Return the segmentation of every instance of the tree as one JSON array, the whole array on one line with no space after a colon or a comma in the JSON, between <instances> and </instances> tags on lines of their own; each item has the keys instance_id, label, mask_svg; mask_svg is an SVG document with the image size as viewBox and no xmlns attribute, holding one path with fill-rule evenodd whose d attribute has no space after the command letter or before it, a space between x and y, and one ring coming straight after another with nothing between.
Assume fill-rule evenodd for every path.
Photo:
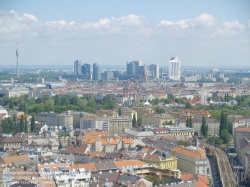
<instances>
[{"instance_id":1,"label":"tree","mask_svg":"<svg viewBox=\"0 0 250 187\"><path fill-rule=\"evenodd\" d=\"M230 134L227 129L223 129L221 133L221 138L225 144L228 144L230 140L231 136L230 138Z\"/></svg>"},{"instance_id":2,"label":"tree","mask_svg":"<svg viewBox=\"0 0 250 187\"><path fill-rule=\"evenodd\" d=\"M201 130L201 134L205 137L207 137L208 129L208 125L206 123L206 117L204 116L202 116L202 121Z\"/></svg>"},{"instance_id":3,"label":"tree","mask_svg":"<svg viewBox=\"0 0 250 187\"><path fill-rule=\"evenodd\" d=\"M155 113L160 114L165 113L165 109L158 107L157 107L154 109Z\"/></svg>"},{"instance_id":4,"label":"tree","mask_svg":"<svg viewBox=\"0 0 250 187\"><path fill-rule=\"evenodd\" d=\"M190 102L186 102L186 109L192 109L192 106Z\"/></svg>"},{"instance_id":5,"label":"tree","mask_svg":"<svg viewBox=\"0 0 250 187\"><path fill-rule=\"evenodd\" d=\"M176 144L178 145L182 146L180 145L187 147L191 145L190 142L181 140Z\"/></svg>"},{"instance_id":6,"label":"tree","mask_svg":"<svg viewBox=\"0 0 250 187\"><path fill-rule=\"evenodd\" d=\"M45 105L50 106L48 107L53 107L54 105L54 100L50 99L45 101Z\"/></svg>"},{"instance_id":7,"label":"tree","mask_svg":"<svg viewBox=\"0 0 250 187\"><path fill-rule=\"evenodd\" d=\"M16 134L17 132L16 120L15 122L12 118L8 117L9 118L5 118L2 120L1 127L2 133L9 133Z\"/></svg>"},{"instance_id":8,"label":"tree","mask_svg":"<svg viewBox=\"0 0 250 187\"><path fill-rule=\"evenodd\" d=\"M189 126L187 127L193 128L192 116L190 114L189 121Z\"/></svg>"},{"instance_id":9,"label":"tree","mask_svg":"<svg viewBox=\"0 0 250 187\"><path fill-rule=\"evenodd\" d=\"M118 115L121 116L122 115L121 108L119 108L118 111Z\"/></svg>"},{"instance_id":10,"label":"tree","mask_svg":"<svg viewBox=\"0 0 250 187\"><path fill-rule=\"evenodd\" d=\"M132 125L133 127L137 127L137 123L135 114L134 113L132 121Z\"/></svg>"},{"instance_id":11,"label":"tree","mask_svg":"<svg viewBox=\"0 0 250 187\"><path fill-rule=\"evenodd\" d=\"M137 117L137 123L140 128L142 125L142 118L141 117Z\"/></svg>"},{"instance_id":12,"label":"tree","mask_svg":"<svg viewBox=\"0 0 250 187\"><path fill-rule=\"evenodd\" d=\"M19 123L19 127L18 130L19 134L20 132L24 132L24 114L23 116L22 114L21 119Z\"/></svg>"},{"instance_id":13,"label":"tree","mask_svg":"<svg viewBox=\"0 0 250 187\"><path fill-rule=\"evenodd\" d=\"M228 129L227 124L227 119L225 115L224 110L222 110L220 120L220 122L219 133L221 137L221 133L223 129L227 129L226 130Z\"/></svg>"},{"instance_id":14,"label":"tree","mask_svg":"<svg viewBox=\"0 0 250 187\"><path fill-rule=\"evenodd\" d=\"M74 96L70 98L70 104L73 105L77 105L79 100L79 98L78 97L74 95Z\"/></svg>"},{"instance_id":15,"label":"tree","mask_svg":"<svg viewBox=\"0 0 250 187\"><path fill-rule=\"evenodd\" d=\"M28 128L27 121L28 120L24 119L24 131L27 135L28 132Z\"/></svg>"},{"instance_id":16,"label":"tree","mask_svg":"<svg viewBox=\"0 0 250 187\"><path fill-rule=\"evenodd\" d=\"M151 182L153 182L153 186L156 186L157 185L158 187L159 183L159 178L156 176L152 175L148 175L144 178L147 180Z\"/></svg>"},{"instance_id":17,"label":"tree","mask_svg":"<svg viewBox=\"0 0 250 187\"><path fill-rule=\"evenodd\" d=\"M30 131L33 133L37 132L36 131L35 120L34 116L32 116L31 121Z\"/></svg>"},{"instance_id":18,"label":"tree","mask_svg":"<svg viewBox=\"0 0 250 187\"><path fill-rule=\"evenodd\" d=\"M189 117L187 117L186 120L186 127L189 127Z\"/></svg>"}]
</instances>

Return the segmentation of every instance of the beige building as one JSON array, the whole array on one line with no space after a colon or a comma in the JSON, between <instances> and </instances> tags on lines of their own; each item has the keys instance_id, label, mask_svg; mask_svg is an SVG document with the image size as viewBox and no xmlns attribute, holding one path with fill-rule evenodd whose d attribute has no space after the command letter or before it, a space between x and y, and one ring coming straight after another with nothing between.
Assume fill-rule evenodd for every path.
<instances>
[{"instance_id":1,"label":"beige building","mask_svg":"<svg viewBox=\"0 0 250 187\"><path fill-rule=\"evenodd\" d=\"M108 132L111 134L124 134L124 129L127 128L132 128L132 119L130 119L130 118L126 116L121 116L123 117L110 117L109 119L109 123Z\"/></svg>"},{"instance_id":2,"label":"beige building","mask_svg":"<svg viewBox=\"0 0 250 187\"><path fill-rule=\"evenodd\" d=\"M234 143L237 154L239 159L242 164L246 161L244 161L245 153L246 151L250 151L249 147L250 145L250 127L236 127L234 130Z\"/></svg>"},{"instance_id":3,"label":"beige building","mask_svg":"<svg viewBox=\"0 0 250 187\"><path fill-rule=\"evenodd\" d=\"M149 114L144 114L142 117L142 126L160 126L164 124L165 123L171 122L171 120L174 125L174 120L173 116L170 116L172 115L165 113L161 114L147 113Z\"/></svg>"},{"instance_id":4,"label":"beige building","mask_svg":"<svg viewBox=\"0 0 250 187\"><path fill-rule=\"evenodd\" d=\"M127 116L131 119L133 119L134 114L136 119L137 119L137 112L131 108L125 107L126 108L121 108L121 116Z\"/></svg>"},{"instance_id":5,"label":"beige building","mask_svg":"<svg viewBox=\"0 0 250 187\"><path fill-rule=\"evenodd\" d=\"M208 126L208 135L212 135L219 136L219 130L220 122L215 119L206 118L208 119L206 119L206 123ZM193 126L194 130L198 135L200 138L201 134L201 130L202 120L201 118L197 119L193 119Z\"/></svg>"},{"instance_id":6,"label":"beige building","mask_svg":"<svg viewBox=\"0 0 250 187\"><path fill-rule=\"evenodd\" d=\"M21 137L0 137L0 148L3 148L4 150L7 149L20 149L24 143L25 139Z\"/></svg>"},{"instance_id":7,"label":"beige building","mask_svg":"<svg viewBox=\"0 0 250 187\"><path fill-rule=\"evenodd\" d=\"M191 148L189 149L185 147L178 146L173 149L172 150L173 156L174 154L177 158L178 159L177 164L177 168L181 170L182 172L195 173L202 175L207 175L208 165L208 161L206 157L205 151L206 150L199 147L195 148L196 149Z\"/></svg>"}]
</instances>

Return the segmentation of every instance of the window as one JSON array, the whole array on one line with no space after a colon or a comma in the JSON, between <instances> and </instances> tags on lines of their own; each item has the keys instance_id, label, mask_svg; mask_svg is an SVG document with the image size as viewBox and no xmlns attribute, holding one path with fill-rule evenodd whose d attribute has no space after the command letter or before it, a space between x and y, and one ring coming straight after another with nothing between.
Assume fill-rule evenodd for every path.
<instances>
[{"instance_id":1,"label":"window","mask_svg":"<svg viewBox=\"0 0 250 187\"><path fill-rule=\"evenodd\" d=\"M49 168L45 168L45 172L51 172L51 169Z\"/></svg>"}]
</instances>

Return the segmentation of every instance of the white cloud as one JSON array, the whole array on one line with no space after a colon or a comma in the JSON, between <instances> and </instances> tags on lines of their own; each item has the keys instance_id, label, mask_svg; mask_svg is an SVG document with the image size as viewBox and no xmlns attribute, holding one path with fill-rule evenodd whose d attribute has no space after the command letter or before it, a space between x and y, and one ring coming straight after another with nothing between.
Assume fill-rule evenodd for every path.
<instances>
[{"instance_id":1,"label":"white cloud","mask_svg":"<svg viewBox=\"0 0 250 187\"><path fill-rule=\"evenodd\" d=\"M72 21L68 24L71 26L73 26L75 23L76 22Z\"/></svg>"},{"instance_id":2,"label":"white cloud","mask_svg":"<svg viewBox=\"0 0 250 187\"><path fill-rule=\"evenodd\" d=\"M24 13L23 16L30 19L31 20L37 22L38 20L35 16L30 14Z\"/></svg>"},{"instance_id":3,"label":"white cloud","mask_svg":"<svg viewBox=\"0 0 250 187\"><path fill-rule=\"evenodd\" d=\"M246 27L242 24L241 24L237 21L233 21L231 22L224 22L224 26L228 29L235 29L244 30L245 28Z\"/></svg>"},{"instance_id":4,"label":"white cloud","mask_svg":"<svg viewBox=\"0 0 250 187\"><path fill-rule=\"evenodd\" d=\"M131 14L117 19L114 18L114 20L117 20L118 24L120 24L122 26L140 26L142 25L145 18L141 16L133 15L135 14Z\"/></svg>"},{"instance_id":5,"label":"white cloud","mask_svg":"<svg viewBox=\"0 0 250 187\"><path fill-rule=\"evenodd\" d=\"M202 14L200 15L193 20L195 26L196 25L200 24L206 26L207 26L209 27L214 25L217 20L210 14Z\"/></svg>"},{"instance_id":6,"label":"white cloud","mask_svg":"<svg viewBox=\"0 0 250 187\"><path fill-rule=\"evenodd\" d=\"M183 29L185 29L189 27L190 26L189 23L189 19L185 20L181 20L177 22L174 23L179 26Z\"/></svg>"},{"instance_id":7,"label":"white cloud","mask_svg":"<svg viewBox=\"0 0 250 187\"><path fill-rule=\"evenodd\" d=\"M158 25L158 27L165 26L174 26L176 25L183 29L189 28L192 27L198 27L202 26L209 27L213 26L215 24L216 20L211 14L202 14L197 17L192 19L185 19L174 22L169 20L162 20Z\"/></svg>"},{"instance_id":8,"label":"white cloud","mask_svg":"<svg viewBox=\"0 0 250 187\"><path fill-rule=\"evenodd\" d=\"M13 14L16 12L13 10L8 11Z\"/></svg>"},{"instance_id":9,"label":"white cloud","mask_svg":"<svg viewBox=\"0 0 250 187\"><path fill-rule=\"evenodd\" d=\"M50 21L45 23L46 26L53 28L60 28L60 29L64 28L67 24L68 23L64 20L60 20L58 21Z\"/></svg>"},{"instance_id":10,"label":"white cloud","mask_svg":"<svg viewBox=\"0 0 250 187\"><path fill-rule=\"evenodd\" d=\"M157 25L160 26L170 26L174 24L174 22L172 21L165 20L167 21L163 20Z\"/></svg>"}]
</instances>

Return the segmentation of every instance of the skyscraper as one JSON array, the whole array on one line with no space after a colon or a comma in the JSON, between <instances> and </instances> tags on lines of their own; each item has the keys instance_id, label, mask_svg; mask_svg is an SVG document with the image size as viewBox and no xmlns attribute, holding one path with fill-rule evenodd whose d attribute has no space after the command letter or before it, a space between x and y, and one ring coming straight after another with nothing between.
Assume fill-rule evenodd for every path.
<instances>
[{"instance_id":1,"label":"skyscraper","mask_svg":"<svg viewBox=\"0 0 250 187\"><path fill-rule=\"evenodd\" d=\"M100 80L101 78L101 71L99 65L100 64L94 63L93 66L93 80Z\"/></svg>"},{"instance_id":2,"label":"skyscraper","mask_svg":"<svg viewBox=\"0 0 250 187\"><path fill-rule=\"evenodd\" d=\"M81 73L84 75L89 75L90 73L90 64L86 64L86 63L82 65L81 68Z\"/></svg>"},{"instance_id":3,"label":"skyscraper","mask_svg":"<svg viewBox=\"0 0 250 187\"><path fill-rule=\"evenodd\" d=\"M145 67L143 66L141 61L130 61L132 62L127 62L127 74L132 75L142 75L145 70Z\"/></svg>"},{"instance_id":4,"label":"skyscraper","mask_svg":"<svg viewBox=\"0 0 250 187\"><path fill-rule=\"evenodd\" d=\"M151 71L151 76L157 78L159 78L159 64L149 64L151 65L147 65L147 70L150 71Z\"/></svg>"},{"instance_id":5,"label":"skyscraper","mask_svg":"<svg viewBox=\"0 0 250 187\"><path fill-rule=\"evenodd\" d=\"M81 74L81 61L80 60L76 60L74 63L74 73L77 75Z\"/></svg>"},{"instance_id":6,"label":"skyscraper","mask_svg":"<svg viewBox=\"0 0 250 187\"><path fill-rule=\"evenodd\" d=\"M180 80L181 76L181 61L177 59L179 58L177 57L172 57L169 61L169 78L172 80L176 81Z\"/></svg>"}]
</instances>

